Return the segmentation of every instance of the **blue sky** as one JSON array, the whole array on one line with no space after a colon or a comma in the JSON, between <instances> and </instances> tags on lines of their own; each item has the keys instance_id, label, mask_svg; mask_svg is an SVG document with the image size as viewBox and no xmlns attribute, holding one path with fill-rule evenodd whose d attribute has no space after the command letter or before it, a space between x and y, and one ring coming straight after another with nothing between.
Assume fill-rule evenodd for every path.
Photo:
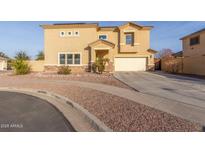
<instances>
[{"instance_id":1,"label":"blue sky","mask_svg":"<svg viewBox=\"0 0 205 154\"><path fill-rule=\"evenodd\" d=\"M39 25L43 24L62 23L60 22L50 21L18 22L12 22L0 21L0 51L5 52L8 56L13 57L17 51L21 50L25 50L31 57L35 57L38 52L43 49L43 30ZM180 38L190 33L194 32L203 28L205 28L205 21L198 21L190 22L186 21L182 22L174 21L137 21L138 24L143 25L150 25L155 27L151 32L151 48L156 50L160 50L164 48L169 48L176 52L182 50ZM117 26L122 24L126 21L102 21L104 22L99 22L101 26ZM63 23L66 21L62 21Z\"/></svg>"}]
</instances>

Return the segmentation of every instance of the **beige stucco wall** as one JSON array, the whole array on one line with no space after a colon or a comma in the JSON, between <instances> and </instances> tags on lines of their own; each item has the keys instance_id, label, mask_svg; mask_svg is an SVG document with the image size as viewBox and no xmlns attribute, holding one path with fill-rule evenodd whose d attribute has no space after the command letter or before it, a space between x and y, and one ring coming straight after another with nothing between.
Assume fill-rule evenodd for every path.
<instances>
[{"instance_id":1,"label":"beige stucco wall","mask_svg":"<svg viewBox=\"0 0 205 154\"><path fill-rule=\"evenodd\" d=\"M135 27L131 26L126 26L121 28L120 29L120 50L119 52L115 52L115 57L146 57L148 60L148 65L154 65L154 54L151 53L147 51L150 47L150 30L145 30L139 29ZM129 31L134 33L134 46L126 45L126 32L130 32Z\"/></svg>"},{"instance_id":2,"label":"beige stucco wall","mask_svg":"<svg viewBox=\"0 0 205 154\"><path fill-rule=\"evenodd\" d=\"M45 29L44 32L44 41L45 61L45 65L58 65L58 53L61 52L76 52L81 53L82 60L82 64L88 64L88 50L86 49L88 46L88 44L97 40L97 33L96 28L68 28L66 29ZM73 30L78 30L80 35L79 37L60 37L60 32L63 31L67 32L70 31L75 31Z\"/></svg>"},{"instance_id":3,"label":"beige stucco wall","mask_svg":"<svg viewBox=\"0 0 205 154\"><path fill-rule=\"evenodd\" d=\"M33 60L29 60L31 61L27 61L29 65L30 67L31 65L31 71L35 72L39 72L44 71L44 60L37 60L39 61Z\"/></svg>"},{"instance_id":4,"label":"beige stucco wall","mask_svg":"<svg viewBox=\"0 0 205 154\"><path fill-rule=\"evenodd\" d=\"M183 45L184 66L184 73L190 74L205 75L205 32L202 32L197 34L184 38L182 41ZM200 44L190 46L190 38L194 37L196 36L200 36Z\"/></svg>"},{"instance_id":5,"label":"beige stucco wall","mask_svg":"<svg viewBox=\"0 0 205 154\"><path fill-rule=\"evenodd\" d=\"M150 48L150 30L144 30L136 28L132 26L128 26L120 28L120 48L121 48L120 52L136 52L137 50L138 54L139 54L144 51L145 51ZM129 32L129 31L134 33L134 46L126 45L126 33Z\"/></svg>"},{"instance_id":6,"label":"beige stucco wall","mask_svg":"<svg viewBox=\"0 0 205 154\"><path fill-rule=\"evenodd\" d=\"M82 61L82 66L88 65L89 61L89 53L88 44L89 44L99 39L98 38L99 34L105 34L109 37L107 41L111 42L115 44L114 48L109 48L108 57L110 60L110 62L114 62L114 57L146 57L148 60L148 65L154 65L154 55L146 50L150 48L150 30L141 29L137 29L136 27L129 26L125 26L118 31L108 30L99 30L95 27L90 27L64 28L54 28L44 29L44 42L45 62L45 66L53 66L58 65L58 52L73 52L80 53ZM125 36L124 31L133 29L134 33L134 46L125 45ZM73 31L79 31L79 37L60 37L60 32L62 31L66 32ZM92 49L93 56L97 52ZM103 45L99 45L95 47L106 47ZM119 46L120 44L120 48L118 48Z\"/></svg>"},{"instance_id":7,"label":"beige stucco wall","mask_svg":"<svg viewBox=\"0 0 205 154\"><path fill-rule=\"evenodd\" d=\"M107 37L107 41L111 42L115 44L114 48L112 48L110 47L108 54L109 54L108 57L110 60L110 62L114 62L114 58L118 51L118 32L116 31L98 31L97 35L100 36L98 35L103 34L107 35L108 39Z\"/></svg>"},{"instance_id":8,"label":"beige stucco wall","mask_svg":"<svg viewBox=\"0 0 205 154\"><path fill-rule=\"evenodd\" d=\"M184 57L184 73L189 74L205 75L205 56L198 56L194 57Z\"/></svg>"}]
</instances>

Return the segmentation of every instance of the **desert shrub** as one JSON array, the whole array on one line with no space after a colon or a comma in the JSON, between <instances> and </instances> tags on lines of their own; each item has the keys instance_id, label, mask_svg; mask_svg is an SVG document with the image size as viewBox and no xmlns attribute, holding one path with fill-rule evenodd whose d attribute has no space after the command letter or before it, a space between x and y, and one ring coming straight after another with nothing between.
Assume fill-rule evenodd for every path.
<instances>
[{"instance_id":1,"label":"desert shrub","mask_svg":"<svg viewBox=\"0 0 205 154\"><path fill-rule=\"evenodd\" d=\"M58 72L56 73L61 74L65 74L63 75L71 74L71 70L69 66L61 66L58 68Z\"/></svg>"},{"instance_id":2,"label":"desert shrub","mask_svg":"<svg viewBox=\"0 0 205 154\"><path fill-rule=\"evenodd\" d=\"M93 63L92 66L92 70L95 74L97 71L97 67L96 63Z\"/></svg>"},{"instance_id":3,"label":"desert shrub","mask_svg":"<svg viewBox=\"0 0 205 154\"><path fill-rule=\"evenodd\" d=\"M98 66L98 71L101 75L104 71L105 69L105 66L104 65L100 63Z\"/></svg>"},{"instance_id":4,"label":"desert shrub","mask_svg":"<svg viewBox=\"0 0 205 154\"><path fill-rule=\"evenodd\" d=\"M101 74L105 71L105 66L108 61L109 63L109 59L107 58L98 58L95 62L94 64L93 62L92 68L93 72L97 73L95 72L97 72Z\"/></svg>"},{"instance_id":5,"label":"desert shrub","mask_svg":"<svg viewBox=\"0 0 205 154\"><path fill-rule=\"evenodd\" d=\"M30 73L31 69L31 68L28 64L28 63L23 60L14 60L12 63L12 65L15 71L15 74L20 75L26 74Z\"/></svg>"}]
</instances>

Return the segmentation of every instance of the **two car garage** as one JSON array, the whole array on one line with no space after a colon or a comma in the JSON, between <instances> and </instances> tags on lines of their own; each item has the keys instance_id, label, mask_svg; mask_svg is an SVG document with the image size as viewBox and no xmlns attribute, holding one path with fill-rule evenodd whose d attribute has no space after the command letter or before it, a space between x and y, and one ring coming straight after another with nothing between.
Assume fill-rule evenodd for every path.
<instances>
[{"instance_id":1,"label":"two car garage","mask_svg":"<svg viewBox=\"0 0 205 154\"><path fill-rule=\"evenodd\" d=\"M146 71L147 62L147 58L143 57L142 58L140 57L117 57L114 59L115 71Z\"/></svg>"}]
</instances>

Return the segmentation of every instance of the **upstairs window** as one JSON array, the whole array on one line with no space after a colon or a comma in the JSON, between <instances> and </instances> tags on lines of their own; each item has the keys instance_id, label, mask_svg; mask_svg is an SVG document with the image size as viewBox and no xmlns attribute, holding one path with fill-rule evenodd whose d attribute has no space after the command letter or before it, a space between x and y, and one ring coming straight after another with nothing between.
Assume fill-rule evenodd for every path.
<instances>
[{"instance_id":1,"label":"upstairs window","mask_svg":"<svg viewBox=\"0 0 205 154\"><path fill-rule=\"evenodd\" d=\"M72 31L68 31L67 34L68 36L72 36Z\"/></svg>"},{"instance_id":2,"label":"upstairs window","mask_svg":"<svg viewBox=\"0 0 205 154\"><path fill-rule=\"evenodd\" d=\"M126 45L133 45L134 43L134 38L133 40L134 37L133 36L135 35L131 34L126 34Z\"/></svg>"},{"instance_id":3,"label":"upstairs window","mask_svg":"<svg viewBox=\"0 0 205 154\"><path fill-rule=\"evenodd\" d=\"M60 32L60 37L65 37L65 32L63 31Z\"/></svg>"},{"instance_id":4,"label":"upstairs window","mask_svg":"<svg viewBox=\"0 0 205 154\"><path fill-rule=\"evenodd\" d=\"M79 36L79 31L74 30L76 31L74 31L74 36Z\"/></svg>"},{"instance_id":5,"label":"upstairs window","mask_svg":"<svg viewBox=\"0 0 205 154\"><path fill-rule=\"evenodd\" d=\"M200 42L200 37L198 36L196 37L194 37L190 39L190 46L199 44Z\"/></svg>"},{"instance_id":6,"label":"upstairs window","mask_svg":"<svg viewBox=\"0 0 205 154\"><path fill-rule=\"evenodd\" d=\"M99 35L99 39L103 40L107 40L107 35L102 34L104 35Z\"/></svg>"}]
</instances>

